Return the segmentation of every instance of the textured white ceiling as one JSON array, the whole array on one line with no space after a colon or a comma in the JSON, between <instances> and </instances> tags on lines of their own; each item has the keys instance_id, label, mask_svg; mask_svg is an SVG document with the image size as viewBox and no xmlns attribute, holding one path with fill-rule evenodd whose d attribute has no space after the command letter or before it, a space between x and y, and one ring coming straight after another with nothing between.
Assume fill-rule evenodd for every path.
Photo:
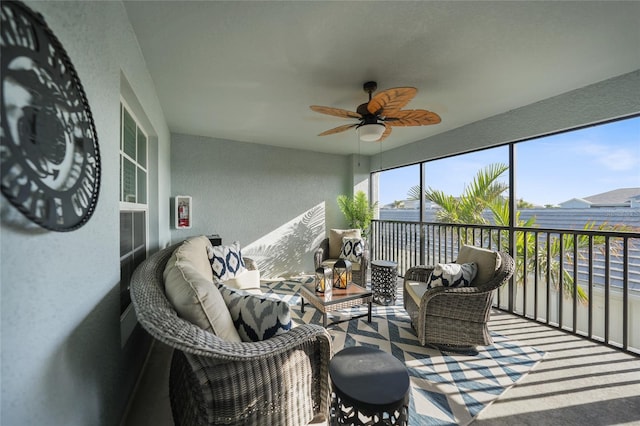
<instances>
[{"instance_id":1,"label":"textured white ceiling","mask_svg":"<svg viewBox=\"0 0 640 426\"><path fill-rule=\"evenodd\" d=\"M125 5L172 132L339 154L357 153L359 148L355 130L318 138L320 132L352 121L311 112L309 105L324 105L352 110L369 99L361 86L367 80L377 80L379 90L400 86L418 87L418 95L405 107L436 111L443 119L439 125L416 127L396 127L382 145L382 151L395 148L445 131L640 68L640 2L582 1L555 2L539 1L378 1L259 1L126 1ZM379 144L361 143L362 154L379 153Z\"/></svg>"}]
</instances>

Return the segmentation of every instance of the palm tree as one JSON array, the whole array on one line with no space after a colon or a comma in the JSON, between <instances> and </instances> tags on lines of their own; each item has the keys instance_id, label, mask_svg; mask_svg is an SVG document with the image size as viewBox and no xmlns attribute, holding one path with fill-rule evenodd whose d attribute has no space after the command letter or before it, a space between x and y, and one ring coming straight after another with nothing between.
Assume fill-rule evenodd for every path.
<instances>
[{"instance_id":1,"label":"palm tree","mask_svg":"<svg viewBox=\"0 0 640 426\"><path fill-rule=\"evenodd\" d=\"M517 201L517 208L520 209L525 209L534 208L534 206L533 204L522 199L518 200Z\"/></svg>"},{"instance_id":2,"label":"palm tree","mask_svg":"<svg viewBox=\"0 0 640 426\"><path fill-rule=\"evenodd\" d=\"M559 289L560 277L560 264L558 260L560 255L560 240L556 238L539 245L536 257L535 244L536 237L534 233L516 232L516 282L520 284L524 283L524 275L536 270L536 262L538 262L539 270L545 271L549 267L551 283L555 289ZM509 226L509 199L494 201L490 206L496 225L503 226ZM572 296L574 287L574 278L567 269L563 267L562 274L562 282L566 297ZM568 235L563 235L565 259L570 266L573 260L568 253L572 253L573 241ZM526 221L520 219L520 211L517 210L515 227L535 228L535 216L531 217ZM576 290L579 301L585 305L588 301L588 295L579 285ZM499 235L501 246L509 247L509 236L501 233ZM587 248L588 241L579 241L578 248ZM527 264L524 266L525 250L526 254ZM546 250L549 244L549 251Z\"/></svg>"},{"instance_id":3,"label":"palm tree","mask_svg":"<svg viewBox=\"0 0 640 426\"><path fill-rule=\"evenodd\" d=\"M466 186L462 195L456 198L441 191L428 187L424 192L424 198L442 207L436 214L438 221L445 223L484 224L488 223L482 214L494 200L498 199L508 188L507 184L498 180L502 174L508 170L508 165L500 163L489 165L477 173L471 184ZM420 200L420 186L415 186L409 189L408 198L414 200Z\"/></svg>"},{"instance_id":4,"label":"palm tree","mask_svg":"<svg viewBox=\"0 0 640 426\"><path fill-rule=\"evenodd\" d=\"M494 224L500 226L509 226L509 199L501 195L508 189L508 185L498 180L508 169L507 164L497 163L488 166L478 172L471 183L467 185L459 198L429 187L424 192L424 199L431 201L440 206L441 210L436 213L437 221L444 223L467 224L490 224L483 214L487 209L492 213ZM549 269L552 286L557 289L562 281L565 296L572 298L575 280L569 269L577 259L573 259L573 246L577 245L579 259L583 256L584 250L589 247L590 241L586 235L576 236L564 235L560 238L554 238L539 244L537 254L534 233L516 232L515 244L516 282L521 285L524 281L524 274L535 271L537 261L540 271ZM510 244L510 239L507 233L490 234L497 246L508 248ZM536 218L532 217L526 221L520 220L520 211L517 210L515 227L536 228ZM597 227L592 223L586 223L584 230L623 230L624 227L604 224ZM413 186L408 193L409 199L420 200L420 186ZM588 295L578 285L576 292L579 302L588 303ZM458 238L473 245L473 235L461 230ZM605 241L605 236L595 236L592 241L595 247L602 247ZM564 256L566 268L560 268L560 256ZM614 242L609 249L617 252L619 246ZM527 206L530 204L520 200L518 206ZM527 265L523 265L526 251Z\"/></svg>"}]
</instances>

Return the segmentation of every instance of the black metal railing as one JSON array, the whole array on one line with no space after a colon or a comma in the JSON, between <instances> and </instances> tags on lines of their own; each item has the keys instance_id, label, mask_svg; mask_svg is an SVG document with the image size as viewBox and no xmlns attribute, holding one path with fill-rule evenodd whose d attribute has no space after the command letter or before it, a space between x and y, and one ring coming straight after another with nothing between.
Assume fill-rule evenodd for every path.
<instances>
[{"instance_id":1,"label":"black metal railing","mask_svg":"<svg viewBox=\"0 0 640 426\"><path fill-rule=\"evenodd\" d=\"M421 264L430 265L455 261L460 247L465 244L508 252L516 260L516 270L509 284L502 287L496 294L495 307L640 356L640 233L591 230L568 230L437 223L374 220L371 227L370 246L371 259L383 259L397 262L399 275L403 276L409 267Z\"/></svg>"}]
</instances>

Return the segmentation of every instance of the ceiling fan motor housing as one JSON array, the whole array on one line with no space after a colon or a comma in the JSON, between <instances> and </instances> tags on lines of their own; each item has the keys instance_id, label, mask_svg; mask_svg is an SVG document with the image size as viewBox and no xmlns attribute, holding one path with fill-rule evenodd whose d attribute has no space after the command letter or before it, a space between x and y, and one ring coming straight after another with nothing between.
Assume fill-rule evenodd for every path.
<instances>
[{"instance_id":1,"label":"ceiling fan motor housing","mask_svg":"<svg viewBox=\"0 0 640 426\"><path fill-rule=\"evenodd\" d=\"M368 102L366 103L361 104L357 107L356 112L359 113L365 120L367 116L375 117L374 115L370 113L367 107L368 106Z\"/></svg>"}]
</instances>

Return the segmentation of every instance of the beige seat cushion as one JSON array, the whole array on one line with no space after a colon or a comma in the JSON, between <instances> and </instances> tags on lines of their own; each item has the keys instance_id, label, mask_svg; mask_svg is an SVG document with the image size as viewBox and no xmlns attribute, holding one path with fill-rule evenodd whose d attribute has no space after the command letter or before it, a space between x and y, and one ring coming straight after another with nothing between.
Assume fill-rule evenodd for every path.
<instances>
[{"instance_id":1,"label":"beige seat cushion","mask_svg":"<svg viewBox=\"0 0 640 426\"><path fill-rule=\"evenodd\" d=\"M331 229L329 233L329 258L334 259L339 259L340 253L342 246L342 240L344 237L357 238L361 238L361 233L360 229L348 229L344 230L340 229Z\"/></svg>"},{"instance_id":2,"label":"beige seat cushion","mask_svg":"<svg viewBox=\"0 0 640 426\"><path fill-rule=\"evenodd\" d=\"M165 292L168 299L180 317L185 319L227 341L240 342L241 340L234 325L227 307L218 289L194 264L191 258L184 255L189 254L189 250L181 251L182 246L176 250L168 263L163 274L165 278Z\"/></svg>"},{"instance_id":3,"label":"beige seat cushion","mask_svg":"<svg viewBox=\"0 0 640 426\"><path fill-rule=\"evenodd\" d=\"M415 304L419 306L422 297L427 290L427 283L423 282L409 280L406 283L406 287L408 295L414 300Z\"/></svg>"},{"instance_id":4,"label":"beige seat cushion","mask_svg":"<svg viewBox=\"0 0 640 426\"><path fill-rule=\"evenodd\" d=\"M460 250L456 263L461 264L474 262L477 266L477 273L475 278L471 283L475 285L479 285L488 281L494 276L495 272L500 266L500 258L495 251L469 245L465 245Z\"/></svg>"},{"instance_id":5,"label":"beige seat cushion","mask_svg":"<svg viewBox=\"0 0 640 426\"><path fill-rule=\"evenodd\" d=\"M260 287L260 272L257 270L246 270L238 275L223 282L228 287L251 292L255 294L261 294Z\"/></svg>"}]
</instances>

